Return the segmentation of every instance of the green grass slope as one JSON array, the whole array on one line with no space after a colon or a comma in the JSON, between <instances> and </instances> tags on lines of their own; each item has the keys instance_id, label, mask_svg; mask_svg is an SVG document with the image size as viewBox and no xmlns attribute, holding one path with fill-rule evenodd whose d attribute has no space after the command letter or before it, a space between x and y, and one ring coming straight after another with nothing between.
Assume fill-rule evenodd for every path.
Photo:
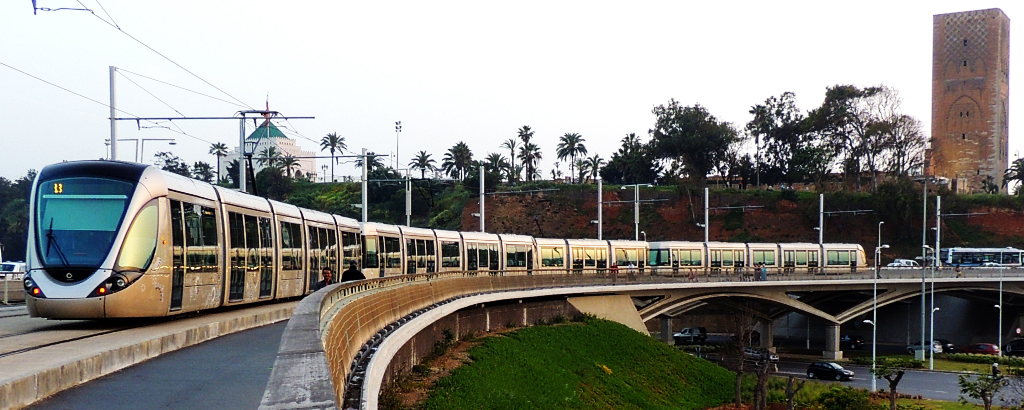
<instances>
[{"instance_id":1,"label":"green grass slope","mask_svg":"<svg viewBox=\"0 0 1024 410\"><path fill-rule=\"evenodd\" d=\"M428 409L472 408L479 409L539 409L562 408L593 409L597 408L700 409L728 402L732 398L733 373L709 362L691 356L617 323L596 319L588 319L584 322L553 326L540 326L525 328L501 337L489 338L469 352L472 363L457 369L449 376L437 382L423 406Z\"/></svg>"}]
</instances>

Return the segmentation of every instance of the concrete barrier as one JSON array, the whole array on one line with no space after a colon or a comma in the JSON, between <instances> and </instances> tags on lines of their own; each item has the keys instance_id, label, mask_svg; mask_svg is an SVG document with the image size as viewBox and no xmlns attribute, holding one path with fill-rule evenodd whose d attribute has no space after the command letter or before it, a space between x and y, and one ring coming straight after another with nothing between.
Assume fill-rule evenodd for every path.
<instances>
[{"instance_id":1,"label":"concrete barrier","mask_svg":"<svg viewBox=\"0 0 1024 410\"><path fill-rule=\"evenodd\" d=\"M232 333L289 319L298 301L272 304L172 321L150 326L113 333L47 347L16 355L0 358L0 409L19 409L61 391L163 354Z\"/></svg>"}]
</instances>

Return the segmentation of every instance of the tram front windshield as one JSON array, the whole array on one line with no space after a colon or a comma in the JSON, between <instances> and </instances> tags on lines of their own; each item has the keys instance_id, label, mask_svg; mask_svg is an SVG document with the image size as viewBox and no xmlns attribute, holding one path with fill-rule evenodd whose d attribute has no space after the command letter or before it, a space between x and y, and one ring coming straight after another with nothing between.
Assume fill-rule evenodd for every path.
<instances>
[{"instance_id":1,"label":"tram front windshield","mask_svg":"<svg viewBox=\"0 0 1024 410\"><path fill-rule=\"evenodd\" d=\"M41 181L38 185L35 214L36 246L43 265L49 267L97 267L108 255L118 230L124 218L128 203L134 188L134 184L119 180L90 177L76 177Z\"/></svg>"}]
</instances>

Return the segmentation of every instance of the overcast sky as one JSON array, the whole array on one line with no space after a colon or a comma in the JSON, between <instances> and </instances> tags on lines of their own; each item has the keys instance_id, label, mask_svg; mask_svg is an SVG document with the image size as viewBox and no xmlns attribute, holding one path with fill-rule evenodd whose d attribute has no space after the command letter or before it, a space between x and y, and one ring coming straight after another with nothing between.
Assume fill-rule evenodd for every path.
<instances>
[{"instance_id":1,"label":"overcast sky","mask_svg":"<svg viewBox=\"0 0 1024 410\"><path fill-rule=\"evenodd\" d=\"M999 7L1012 21L1024 16L1024 2L1017 0L983 1L727 2L665 1L608 2L594 1L438 2L349 1L37 0L38 8L88 8L94 11L33 11L31 0L0 1L0 153L0 176L14 180L55 161L105 158L109 136L109 66L119 67L116 95L121 117L233 116L238 110L263 109L269 95L270 108L289 116L312 116L316 119L278 122L304 148L320 152L318 141L330 131L345 137L350 149L392 153L396 150L395 120L403 122L398 151L403 169L417 151L426 150L439 164L447 149L463 140L478 159L496 151L524 125L531 125L544 157L539 168L548 179L559 135L581 133L590 152L608 159L628 132L645 138L654 121L651 109L674 98L685 105L702 104L715 116L740 128L750 119L749 107L786 91L795 91L799 108L805 112L821 104L826 88L837 84L886 85L899 90L905 112L921 120L930 135L932 15ZM146 141L143 162L153 163L152 153L169 150L188 162L216 163L208 148L217 141L237 147L239 124L231 119L166 124L118 123L121 139L177 139L173 148L164 141ZM1014 135L1022 117L1020 84L1024 40L1011 40L1010 158L1024 148L1022 138ZM135 156L135 142L121 142L119 158ZM356 175L352 164L341 164L335 173Z\"/></svg>"}]
</instances>

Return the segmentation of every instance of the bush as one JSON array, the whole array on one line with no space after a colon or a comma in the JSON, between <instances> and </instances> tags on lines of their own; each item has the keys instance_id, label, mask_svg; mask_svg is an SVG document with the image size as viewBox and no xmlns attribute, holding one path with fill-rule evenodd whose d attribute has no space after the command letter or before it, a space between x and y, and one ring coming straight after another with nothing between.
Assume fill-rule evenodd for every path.
<instances>
[{"instance_id":1,"label":"bush","mask_svg":"<svg viewBox=\"0 0 1024 410\"><path fill-rule=\"evenodd\" d=\"M867 391L844 386L833 386L827 391L822 393L818 398L818 403L822 405L822 410L873 410L874 406L870 403L869 394Z\"/></svg>"}]
</instances>

